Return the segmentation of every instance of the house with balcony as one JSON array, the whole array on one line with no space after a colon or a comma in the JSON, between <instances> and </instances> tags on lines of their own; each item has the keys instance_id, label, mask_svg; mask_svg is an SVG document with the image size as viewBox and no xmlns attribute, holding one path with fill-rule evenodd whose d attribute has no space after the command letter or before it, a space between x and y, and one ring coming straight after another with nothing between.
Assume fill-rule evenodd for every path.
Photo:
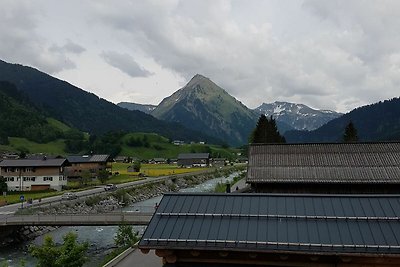
<instances>
[{"instance_id":1,"label":"house with balcony","mask_svg":"<svg viewBox=\"0 0 400 267\"><path fill-rule=\"evenodd\" d=\"M70 164L66 169L66 173L67 177L81 177L82 172L88 171L92 176L96 176L99 171L111 169L110 155L105 155L96 154L92 155L86 155L72 156L68 156L67 159Z\"/></svg>"},{"instance_id":2,"label":"house with balcony","mask_svg":"<svg viewBox=\"0 0 400 267\"><path fill-rule=\"evenodd\" d=\"M210 154L208 153L182 153L178 155L178 163L177 161L178 166L185 167L208 167L210 164Z\"/></svg>"},{"instance_id":3,"label":"house with balcony","mask_svg":"<svg viewBox=\"0 0 400 267\"><path fill-rule=\"evenodd\" d=\"M44 158L35 160L27 159L17 159L9 160L7 159L0 162L0 176L4 177L8 186L8 190L13 191L32 191L53 189L56 190L61 190L67 183L67 179L65 175L65 168L68 164L67 159L49 159Z\"/></svg>"}]
</instances>

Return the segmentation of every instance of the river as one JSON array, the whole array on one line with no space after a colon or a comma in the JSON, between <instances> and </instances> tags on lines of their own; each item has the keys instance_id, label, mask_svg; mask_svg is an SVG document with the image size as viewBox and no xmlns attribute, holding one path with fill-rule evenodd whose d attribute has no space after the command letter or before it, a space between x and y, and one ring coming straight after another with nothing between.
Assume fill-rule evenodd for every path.
<instances>
[{"instance_id":1,"label":"river","mask_svg":"<svg viewBox=\"0 0 400 267\"><path fill-rule=\"evenodd\" d=\"M61 227L49 233L53 238L56 243L61 243L64 235L69 232L75 232L78 236L78 242L88 241L90 245L89 252L90 262L84 265L86 267L96 267L100 266L105 255L113 249L114 245L114 238L118 229L118 226L72 226L70 227ZM32 267L36 265L36 260L29 255L26 248L31 244L39 245L43 243L44 236L40 236L35 239L17 246L9 247L0 249L0 267L4 262L8 262L6 266L13 267L17 267L21 266ZM238 173L234 173L226 177L222 177L209 180L203 183L190 188L181 189L180 192L209 192L213 191L217 183L224 183L232 181L233 179ZM162 196L158 196L153 198L138 202L129 207L122 209L125 211L134 211L148 209L153 209L156 204L160 202ZM136 226L133 228L141 234L145 231L145 226ZM25 265L21 265L22 261Z\"/></svg>"}]
</instances>

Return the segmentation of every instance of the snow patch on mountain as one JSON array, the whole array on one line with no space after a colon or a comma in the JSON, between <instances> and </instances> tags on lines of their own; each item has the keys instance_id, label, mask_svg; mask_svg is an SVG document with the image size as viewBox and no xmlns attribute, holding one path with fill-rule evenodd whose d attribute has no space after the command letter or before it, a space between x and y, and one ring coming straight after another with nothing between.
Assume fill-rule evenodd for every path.
<instances>
[{"instance_id":1,"label":"snow patch on mountain","mask_svg":"<svg viewBox=\"0 0 400 267\"><path fill-rule=\"evenodd\" d=\"M286 102L279 102L277 101L273 103L264 103L260 106L254 110L260 114L264 114L269 117L269 116L273 116L277 121L283 122L291 126L295 129L300 130L312 130L316 129L325 124L331 120L343 115L334 111L328 110L316 110L309 107L303 104L290 103Z\"/></svg>"}]
</instances>

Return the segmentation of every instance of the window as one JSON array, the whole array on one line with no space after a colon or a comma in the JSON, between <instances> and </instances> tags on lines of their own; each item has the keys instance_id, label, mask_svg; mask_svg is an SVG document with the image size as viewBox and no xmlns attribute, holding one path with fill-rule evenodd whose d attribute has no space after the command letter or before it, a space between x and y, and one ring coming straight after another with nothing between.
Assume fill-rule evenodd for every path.
<instances>
[{"instance_id":1,"label":"window","mask_svg":"<svg viewBox=\"0 0 400 267\"><path fill-rule=\"evenodd\" d=\"M6 177L6 181L13 182L14 181L14 177Z\"/></svg>"},{"instance_id":2,"label":"window","mask_svg":"<svg viewBox=\"0 0 400 267\"><path fill-rule=\"evenodd\" d=\"M43 180L46 181L53 181L53 177L44 177Z\"/></svg>"},{"instance_id":3,"label":"window","mask_svg":"<svg viewBox=\"0 0 400 267\"><path fill-rule=\"evenodd\" d=\"M37 177L23 177L23 181L30 181L34 182L36 178Z\"/></svg>"}]
</instances>

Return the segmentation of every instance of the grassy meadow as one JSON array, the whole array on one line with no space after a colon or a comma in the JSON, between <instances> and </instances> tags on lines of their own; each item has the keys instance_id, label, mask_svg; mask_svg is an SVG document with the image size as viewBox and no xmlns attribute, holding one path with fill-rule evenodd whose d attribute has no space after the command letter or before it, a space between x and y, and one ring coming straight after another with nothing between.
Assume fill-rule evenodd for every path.
<instances>
[{"instance_id":1,"label":"grassy meadow","mask_svg":"<svg viewBox=\"0 0 400 267\"><path fill-rule=\"evenodd\" d=\"M181 168L174 164L141 164L140 172L127 172L127 168L133 164L131 163L112 163L112 172L114 175L118 171L119 175L115 177L128 175L129 176L137 176L141 173L147 176L152 177L156 177L161 176L178 174L194 172L204 170L204 168Z\"/></svg>"}]
</instances>

